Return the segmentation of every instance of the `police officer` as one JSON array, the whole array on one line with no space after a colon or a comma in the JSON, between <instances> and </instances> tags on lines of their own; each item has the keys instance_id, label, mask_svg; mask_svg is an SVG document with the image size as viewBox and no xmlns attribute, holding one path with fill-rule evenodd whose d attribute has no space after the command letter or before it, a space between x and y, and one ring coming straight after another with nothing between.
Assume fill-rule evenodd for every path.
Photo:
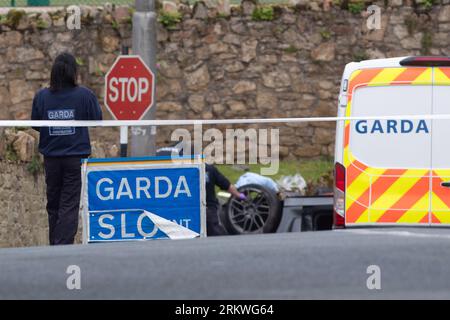
<instances>
[{"instance_id":1,"label":"police officer","mask_svg":"<svg viewBox=\"0 0 450 320\"><path fill-rule=\"evenodd\" d=\"M230 193L235 197L240 200L244 201L247 199L245 195L239 192L233 184L224 176L220 172L216 167L212 165L207 164L205 169L206 173L206 196L207 218L207 235L210 236L226 235L227 233L222 226L219 221L218 212L219 202L216 196L215 190L215 186L217 186L221 189Z\"/></svg>"},{"instance_id":2,"label":"police officer","mask_svg":"<svg viewBox=\"0 0 450 320\"><path fill-rule=\"evenodd\" d=\"M47 207L49 226L49 241L51 245L73 244L78 227L79 207L81 188L81 159L86 158L91 154L91 148L88 128L72 127L54 127L46 128L33 128L40 132L39 151L44 157L45 176L47 189ZM95 94L90 90L77 84L77 64L74 56L68 53L63 53L57 56L52 67L49 88L45 88L37 92L33 100L32 113L32 120L102 120L102 112Z\"/></svg>"}]
</instances>

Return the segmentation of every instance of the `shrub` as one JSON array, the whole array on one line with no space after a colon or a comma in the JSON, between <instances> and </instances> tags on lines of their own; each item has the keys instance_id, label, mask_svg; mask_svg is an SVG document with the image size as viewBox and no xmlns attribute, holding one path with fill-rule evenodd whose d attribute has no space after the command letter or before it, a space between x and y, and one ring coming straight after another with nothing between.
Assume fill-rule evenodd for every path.
<instances>
[{"instance_id":1,"label":"shrub","mask_svg":"<svg viewBox=\"0 0 450 320\"><path fill-rule=\"evenodd\" d=\"M35 175L42 172L43 170L43 164L41 161L40 157L38 155L34 155L30 163L28 164L27 169L29 173Z\"/></svg>"},{"instance_id":2,"label":"shrub","mask_svg":"<svg viewBox=\"0 0 450 320\"><path fill-rule=\"evenodd\" d=\"M425 9L427 10L431 10L433 5L435 1L433 0L423 0L423 3L422 3Z\"/></svg>"},{"instance_id":3,"label":"shrub","mask_svg":"<svg viewBox=\"0 0 450 320\"><path fill-rule=\"evenodd\" d=\"M353 14L357 14L361 13L364 9L365 5L363 1L359 1L355 2L352 2L348 3L348 10Z\"/></svg>"},{"instance_id":4,"label":"shrub","mask_svg":"<svg viewBox=\"0 0 450 320\"><path fill-rule=\"evenodd\" d=\"M320 36L321 35L323 39L328 40L330 39L332 35L330 31L328 30L321 30L320 32Z\"/></svg>"},{"instance_id":5,"label":"shrub","mask_svg":"<svg viewBox=\"0 0 450 320\"><path fill-rule=\"evenodd\" d=\"M270 21L274 19L274 11L272 7L268 6L266 7L259 7L255 8L252 14L252 19L256 21Z\"/></svg>"},{"instance_id":6,"label":"shrub","mask_svg":"<svg viewBox=\"0 0 450 320\"><path fill-rule=\"evenodd\" d=\"M16 28L20 22L21 19L26 15L25 11L12 9L13 10L9 10L6 16L6 23L9 27L14 28Z\"/></svg>"},{"instance_id":7,"label":"shrub","mask_svg":"<svg viewBox=\"0 0 450 320\"><path fill-rule=\"evenodd\" d=\"M47 22L41 19L38 19L36 25L37 28L42 30L43 29L47 29L49 26Z\"/></svg>"},{"instance_id":8,"label":"shrub","mask_svg":"<svg viewBox=\"0 0 450 320\"><path fill-rule=\"evenodd\" d=\"M159 14L158 21L164 26L169 29L170 29L174 28L176 24L177 24L181 21L182 17L181 13L177 12L167 12L162 10Z\"/></svg>"}]
</instances>

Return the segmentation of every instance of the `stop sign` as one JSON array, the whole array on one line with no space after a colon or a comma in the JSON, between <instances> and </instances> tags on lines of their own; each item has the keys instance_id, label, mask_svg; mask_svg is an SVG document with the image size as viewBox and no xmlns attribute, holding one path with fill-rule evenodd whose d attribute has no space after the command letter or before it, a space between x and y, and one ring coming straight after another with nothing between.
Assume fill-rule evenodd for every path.
<instances>
[{"instance_id":1,"label":"stop sign","mask_svg":"<svg viewBox=\"0 0 450 320\"><path fill-rule=\"evenodd\" d=\"M153 103L154 95L154 88L155 78L153 73L139 56L127 55L129 56L119 56L105 77L105 104L116 120L140 120L151 107Z\"/></svg>"}]
</instances>

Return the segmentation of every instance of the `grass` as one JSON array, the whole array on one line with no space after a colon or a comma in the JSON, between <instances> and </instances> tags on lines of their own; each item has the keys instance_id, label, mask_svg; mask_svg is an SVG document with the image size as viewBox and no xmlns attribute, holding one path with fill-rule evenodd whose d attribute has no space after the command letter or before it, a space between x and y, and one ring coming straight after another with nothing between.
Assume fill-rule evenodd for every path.
<instances>
[{"instance_id":1,"label":"grass","mask_svg":"<svg viewBox=\"0 0 450 320\"><path fill-rule=\"evenodd\" d=\"M294 175L298 173L302 175L306 181L310 181L317 182L320 177L330 172L333 168L333 161L326 159L321 159L317 160L293 161L281 161L278 174L269 177L276 181L283 176ZM246 172L229 165L217 165L217 167L221 173L225 175L232 183L236 182L240 176ZM249 171L260 174L260 168L268 166L256 165L248 165L250 169Z\"/></svg>"}]
</instances>

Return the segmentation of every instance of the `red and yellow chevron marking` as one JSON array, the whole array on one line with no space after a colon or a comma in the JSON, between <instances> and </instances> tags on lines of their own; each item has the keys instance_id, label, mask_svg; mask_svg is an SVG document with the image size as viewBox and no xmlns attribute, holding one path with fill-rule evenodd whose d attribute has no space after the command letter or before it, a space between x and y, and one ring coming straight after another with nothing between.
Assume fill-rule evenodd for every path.
<instances>
[{"instance_id":1,"label":"red and yellow chevron marking","mask_svg":"<svg viewBox=\"0 0 450 320\"><path fill-rule=\"evenodd\" d=\"M344 165L347 171L346 182L346 211L345 218L347 224L388 223L417 224L426 223L439 219L437 213L430 214L430 171L426 169L388 169L369 167L354 157L349 148L350 142L350 121L346 121L344 132ZM355 90L361 87L372 86L411 85L431 85L433 81L433 68L417 67L419 68L378 68L355 71L350 78L346 116L351 117L351 100ZM447 81L450 86L450 69L442 71L441 82Z\"/></svg>"},{"instance_id":2,"label":"red and yellow chevron marking","mask_svg":"<svg viewBox=\"0 0 450 320\"><path fill-rule=\"evenodd\" d=\"M429 170L407 170L403 175L397 176L395 180L388 182L388 187L385 192L381 194L379 198L371 204L370 211L370 216L371 222L378 223L428 223L429 207L430 196L429 191Z\"/></svg>"},{"instance_id":3,"label":"red and yellow chevron marking","mask_svg":"<svg viewBox=\"0 0 450 320\"><path fill-rule=\"evenodd\" d=\"M445 181L450 181L450 172L449 168L444 170L433 170L432 175L432 194L431 211L433 219L432 223L441 224L450 224L450 189L441 186L441 183Z\"/></svg>"},{"instance_id":4,"label":"red and yellow chevron marking","mask_svg":"<svg viewBox=\"0 0 450 320\"><path fill-rule=\"evenodd\" d=\"M354 91L358 88L366 86L375 86L406 85L432 85L433 69L425 67L405 68L399 67L401 68L377 68L361 70L358 70L352 73L350 77L348 93L348 101L351 102Z\"/></svg>"},{"instance_id":5,"label":"red and yellow chevron marking","mask_svg":"<svg viewBox=\"0 0 450 320\"><path fill-rule=\"evenodd\" d=\"M429 192L430 180L429 171L413 169L408 170L390 169L380 169L368 168L365 172L356 178L351 184L347 184L346 195L346 223L428 223L428 219L424 220L424 217L428 217L430 202L430 190ZM375 175L368 172L374 172L380 170Z\"/></svg>"},{"instance_id":6,"label":"red and yellow chevron marking","mask_svg":"<svg viewBox=\"0 0 450 320\"><path fill-rule=\"evenodd\" d=\"M438 67L434 68L434 75L433 84L436 85L442 86L443 85L450 85L450 69L449 67L445 68L446 67L436 68Z\"/></svg>"},{"instance_id":7,"label":"red and yellow chevron marking","mask_svg":"<svg viewBox=\"0 0 450 320\"><path fill-rule=\"evenodd\" d=\"M431 212L431 224L450 224L450 189L441 186L441 183L445 181L450 181L450 169L437 169L432 171L432 189ZM433 84L437 86L450 86L450 67L434 67L434 73Z\"/></svg>"}]
</instances>

